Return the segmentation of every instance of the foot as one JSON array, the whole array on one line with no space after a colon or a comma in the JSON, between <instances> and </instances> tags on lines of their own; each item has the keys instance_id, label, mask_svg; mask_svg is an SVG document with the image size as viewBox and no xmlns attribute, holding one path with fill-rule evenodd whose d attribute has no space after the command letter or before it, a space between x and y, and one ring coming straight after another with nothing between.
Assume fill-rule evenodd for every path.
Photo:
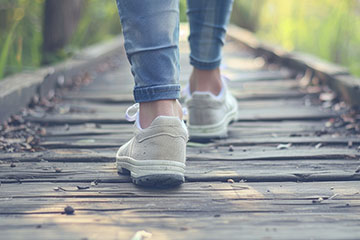
<instances>
[{"instance_id":1,"label":"foot","mask_svg":"<svg viewBox=\"0 0 360 240\"><path fill-rule=\"evenodd\" d=\"M187 129L183 121L177 116L167 116L161 115L154 118L146 128L138 115L134 128L134 137L125 144L121 146L116 155L117 168L119 173L130 173L133 182L138 185L153 187L169 187L178 185L184 182L184 177L186 154L186 143L188 139L188 134ZM169 113L178 114L177 108ZM144 116L150 120L152 116Z\"/></svg>"},{"instance_id":2,"label":"foot","mask_svg":"<svg viewBox=\"0 0 360 240\"><path fill-rule=\"evenodd\" d=\"M206 83L206 79L200 80L197 79L193 76L200 76L193 73L190 81L190 95L185 102L187 106L189 115L187 123L190 138L195 139L199 139L222 138L227 137L228 125L237 118L237 113L238 109L237 102L228 89L225 81L220 76L220 91L218 88L219 83L217 79L220 75L220 70L214 70L208 73L208 79L213 79ZM193 81L193 90L191 87ZM207 91L203 91L201 90L207 89ZM207 84L208 86L203 86Z\"/></svg>"}]
</instances>

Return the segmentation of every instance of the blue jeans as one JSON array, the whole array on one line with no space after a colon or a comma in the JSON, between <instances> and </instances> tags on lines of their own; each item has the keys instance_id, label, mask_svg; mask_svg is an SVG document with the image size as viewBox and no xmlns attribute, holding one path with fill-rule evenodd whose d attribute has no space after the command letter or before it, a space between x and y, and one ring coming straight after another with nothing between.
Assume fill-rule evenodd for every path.
<instances>
[{"instance_id":1,"label":"blue jeans","mask_svg":"<svg viewBox=\"0 0 360 240\"><path fill-rule=\"evenodd\" d=\"M179 74L180 70L179 61L179 0L117 0L117 3L125 41L125 48L135 82L134 97L136 102L146 102L165 99L178 99L180 95ZM224 44L226 30L226 26L229 20L232 7L233 0L187 0L188 10L187 12L190 25L190 34L189 39L191 52L190 57L190 64L198 69L205 70L215 69L219 67L221 60L221 49Z\"/></svg>"}]
</instances>

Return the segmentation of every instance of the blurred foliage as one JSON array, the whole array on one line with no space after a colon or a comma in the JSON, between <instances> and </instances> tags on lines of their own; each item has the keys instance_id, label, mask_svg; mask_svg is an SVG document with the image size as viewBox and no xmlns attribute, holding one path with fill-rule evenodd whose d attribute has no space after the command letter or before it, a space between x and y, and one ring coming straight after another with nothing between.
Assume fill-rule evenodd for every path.
<instances>
[{"instance_id":1,"label":"blurred foliage","mask_svg":"<svg viewBox=\"0 0 360 240\"><path fill-rule=\"evenodd\" d=\"M74 35L70 44L71 47L77 48L89 45L104 40L109 39L113 36L121 33L121 29L117 6L115 0L87 0L83 15L78 27L77 31Z\"/></svg>"},{"instance_id":2,"label":"blurred foliage","mask_svg":"<svg viewBox=\"0 0 360 240\"><path fill-rule=\"evenodd\" d=\"M43 0L1 0L0 5L0 80L5 75L21 71L27 69L32 69L40 65L41 59L41 51L42 35L41 30L42 10Z\"/></svg>"},{"instance_id":3,"label":"blurred foliage","mask_svg":"<svg viewBox=\"0 0 360 240\"><path fill-rule=\"evenodd\" d=\"M183 22L187 22L187 18L186 11L187 7L186 0L180 0L180 21Z\"/></svg>"},{"instance_id":4,"label":"blurred foliage","mask_svg":"<svg viewBox=\"0 0 360 240\"><path fill-rule=\"evenodd\" d=\"M0 79L7 75L25 70L30 70L38 68L42 61L42 39L43 9L45 0L0 0ZM78 49L93 43L110 38L112 36L120 33L121 29L115 0L86 0L83 16L72 39L67 47L55 53L51 58L53 62L61 60L67 57Z\"/></svg>"},{"instance_id":5,"label":"blurred foliage","mask_svg":"<svg viewBox=\"0 0 360 240\"><path fill-rule=\"evenodd\" d=\"M338 63L348 67L352 73L360 76L360 0L320 0L316 1L308 0L235 0L232 17L233 22L256 33L262 39L281 45L289 50L296 50L308 52L330 61ZM4 76L16 72L34 69L40 66L42 59L42 24L44 0L0 0L0 80ZM77 30L67 47L54 54L53 61L58 61L72 54L78 49L93 43L110 38L121 31L115 0L86 0L85 9ZM180 21L187 21L186 12L186 0L180 0Z\"/></svg>"},{"instance_id":6,"label":"blurred foliage","mask_svg":"<svg viewBox=\"0 0 360 240\"><path fill-rule=\"evenodd\" d=\"M71 56L77 51L82 48L95 43L112 38L112 37L121 33L120 19L119 19L117 6L115 0L101 0L101 2L98 0L86 0L81 19L78 25L76 32L74 33L70 42L64 49L60 49L51 55L46 57L51 60L52 63L59 61Z\"/></svg>"},{"instance_id":7,"label":"blurred foliage","mask_svg":"<svg viewBox=\"0 0 360 240\"><path fill-rule=\"evenodd\" d=\"M355 75L360 76L360 0L320 0L316 1L308 0L268 0L258 1L259 4L258 9L254 8L255 1L241 0L237 0L233 10L240 7L242 10L237 13L248 12L248 16L254 16L255 28L245 26L251 30L256 30L256 34L262 39L278 44L291 51L294 50L307 52L318 56L326 60L348 67L351 72ZM246 21L240 20L233 13L233 21L242 27Z\"/></svg>"},{"instance_id":8,"label":"blurred foliage","mask_svg":"<svg viewBox=\"0 0 360 240\"><path fill-rule=\"evenodd\" d=\"M243 0L235 0L233 7L231 19L232 22L235 23L241 27L245 28L251 31L255 32L258 28L260 18L260 14L265 0L253 0L249 1Z\"/></svg>"}]
</instances>

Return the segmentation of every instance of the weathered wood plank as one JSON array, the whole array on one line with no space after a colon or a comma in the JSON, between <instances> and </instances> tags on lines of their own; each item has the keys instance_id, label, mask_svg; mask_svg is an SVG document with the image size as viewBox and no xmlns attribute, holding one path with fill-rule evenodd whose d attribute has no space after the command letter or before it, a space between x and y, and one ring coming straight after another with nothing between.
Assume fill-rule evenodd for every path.
<instances>
[{"instance_id":1,"label":"weathered wood plank","mask_svg":"<svg viewBox=\"0 0 360 240\"><path fill-rule=\"evenodd\" d=\"M113 104L97 102L90 102L81 100L71 101L67 101L65 100L57 105L53 112L50 114L59 113L60 115L73 114L96 113L111 113L124 114L130 103L123 103ZM259 99L254 99L248 100L244 99L238 102L240 109L245 112L248 110L253 111L263 111L263 109L271 108L274 109L283 108L287 109L296 108L303 108L311 110L318 111L322 106L305 106L304 100L300 99L290 99L273 99L269 100ZM123 97L120 94L119 97ZM41 114L38 115L41 116Z\"/></svg>"},{"instance_id":2,"label":"weathered wood plank","mask_svg":"<svg viewBox=\"0 0 360 240\"><path fill-rule=\"evenodd\" d=\"M80 92L65 96L64 99L74 101L81 100L110 104L130 104L134 103L134 99L131 93L131 89L129 89L126 94L122 94L105 90L102 92L97 90L96 94L93 92ZM234 95L239 101L244 100L252 100L285 99L299 99L303 98L306 94L297 90L289 90L285 91L282 89L278 89L274 90L270 89L258 89L257 91L251 90L244 90L234 91Z\"/></svg>"},{"instance_id":3,"label":"weathered wood plank","mask_svg":"<svg viewBox=\"0 0 360 240\"><path fill-rule=\"evenodd\" d=\"M244 217L244 214L240 213L233 217L227 217L226 214L222 215L215 212L207 217L199 217L191 219L180 218L176 218L166 215L140 218L135 214L128 215L111 213L112 218L104 214L91 215L59 216L58 214L48 215L38 215L35 217L7 217L11 222L2 228L2 235L7 239L11 239L15 236L19 236L22 239L29 239L29 235L36 239L58 239L59 230L61 233L61 239L100 239L107 235L111 239L131 239L140 228L152 233L153 238L162 240L167 239L219 239L219 237L223 237L227 239L238 239L239 236L244 236L248 239L299 239L300 236L305 239L356 239L359 234L359 229L356 218L351 216L346 218L340 214L302 215L297 215L274 213L269 217L259 213L252 214L255 219L262 219L258 221ZM18 224L22 225L23 230L19 229Z\"/></svg>"},{"instance_id":4,"label":"weathered wood plank","mask_svg":"<svg viewBox=\"0 0 360 240\"><path fill-rule=\"evenodd\" d=\"M348 146L349 142L356 145L360 144L360 138L355 136L353 137L335 137L331 138L330 136L312 137L275 137L268 135L269 136L264 135L263 137L247 137L246 139L230 138L223 140L217 140L213 143L206 144L205 147L223 146L227 146L231 145L236 146L253 146L286 144L307 145L319 146L320 147L333 145ZM114 148L119 147L119 144L126 142L132 136L132 132L121 134L115 134L103 136L91 136L71 138L67 137L53 137L43 139L45 140L40 143L40 146L50 149L67 148ZM192 146L191 141L188 146ZM235 135L237 138L240 135Z\"/></svg>"},{"instance_id":5,"label":"weathered wood plank","mask_svg":"<svg viewBox=\"0 0 360 240\"><path fill-rule=\"evenodd\" d=\"M102 43L92 46L78 54L77 58L69 59L61 63L54 65L50 68L43 68L31 73L21 73L18 75L11 76L1 82L0 86L0 122L6 120L11 115L16 113L28 105L35 94L38 94L42 97L46 97L50 91L54 91L58 83L59 76L64 77L66 82L70 82L73 77L78 75L82 72L88 71L108 59L115 56L121 56L124 52L121 47L122 45L122 38L118 37L111 40L106 43Z\"/></svg>"},{"instance_id":6,"label":"weathered wood plank","mask_svg":"<svg viewBox=\"0 0 360 240\"><path fill-rule=\"evenodd\" d=\"M154 239L236 239L240 237L248 239L358 239L360 235L360 190L359 186L360 176L358 171L360 154L357 147L360 143L359 137L356 133L345 130L345 126L326 128L329 118L338 117L346 110L335 111L322 107L317 94L308 94L301 89L292 72L282 68L267 67L263 59L257 58L242 50L236 42L226 45L223 73L232 79L228 84L239 101L239 121L230 126L229 138L200 143L189 142L187 152L186 184L174 189L147 189L134 187L129 176L118 175L115 164L115 153L118 147L132 136L132 124L127 122L124 117L125 109L133 102L131 94L133 81L127 64L120 65L117 70L98 75L89 85L72 92L63 92L63 101L43 117L29 117L28 120L42 124L47 129L40 145L47 148L44 152L26 153L0 153L0 232L4 239L85 239L131 239L135 232L143 229L152 233ZM185 86L192 69L188 62L189 47L182 41L181 63L182 67L181 84ZM70 216L61 213L68 204L75 209L75 215ZM281 150L276 146L289 143L293 144Z\"/></svg>"},{"instance_id":7,"label":"weathered wood plank","mask_svg":"<svg viewBox=\"0 0 360 240\"><path fill-rule=\"evenodd\" d=\"M187 159L190 161L215 161L219 160L224 161L237 161L260 160L272 161L277 160L321 159L356 159L360 157L360 153L356 148L324 147L318 149L314 147L304 146L292 147L280 150L275 146L262 146L260 149L256 146L247 146L246 148L234 146L233 150L229 151L229 147L225 146L215 146L213 147L196 148L192 147L187 148ZM0 155L0 160L10 160L24 162L39 162L44 160L54 162L108 162L112 162L117 148L113 148L111 149L54 149L41 152L29 153L4 153Z\"/></svg>"},{"instance_id":8,"label":"weathered wood plank","mask_svg":"<svg viewBox=\"0 0 360 240\"><path fill-rule=\"evenodd\" d=\"M237 69L233 69L233 71L230 70L232 69L226 68L224 72L226 76L227 76L233 81L247 82L256 81L261 80L259 81L267 80L270 82L272 81L270 80L288 79L294 77L292 72L288 70L279 71L277 70L273 71L269 70L256 71L252 72L241 72Z\"/></svg>"},{"instance_id":9,"label":"weathered wood plank","mask_svg":"<svg viewBox=\"0 0 360 240\"><path fill-rule=\"evenodd\" d=\"M235 96L240 100L260 99L299 98L304 97L305 93L299 89L297 80L291 79L272 80L270 86L267 81L259 79L261 80L246 82L230 81L228 84L231 89L237 89L234 92ZM94 82L79 91L70 92L63 96L64 99L74 101L84 100L94 102L113 104L130 104L134 102L132 94L133 83L130 80L128 84L117 80L115 83L111 82L114 87L110 89L106 85L105 87L103 82ZM110 82L106 79L105 77L105 82ZM123 76L118 74L119 78Z\"/></svg>"},{"instance_id":10,"label":"weathered wood plank","mask_svg":"<svg viewBox=\"0 0 360 240\"><path fill-rule=\"evenodd\" d=\"M268 108L249 110L250 109L244 110L240 108L237 121L268 121L291 120L319 120L326 119L337 116L335 113L318 108L313 108L298 106L297 108L291 107L279 109L277 108ZM104 112L88 113L60 114L46 115L40 118L36 117L26 117L26 120L37 123L48 125L80 124L89 123L112 124L126 123L128 122L125 117L122 110L117 112Z\"/></svg>"},{"instance_id":11,"label":"weathered wood plank","mask_svg":"<svg viewBox=\"0 0 360 240\"><path fill-rule=\"evenodd\" d=\"M48 206L54 205L54 203L63 205L62 201L64 200L79 204L94 204L109 199L109 204L107 209L115 211L122 209L125 210L133 209L155 211L161 209L165 210L169 208L173 211L191 207L190 208L205 212L212 211L203 203L210 201L214 203L214 208L226 208L227 203L229 205L226 213L231 214L231 210L240 211L243 203L249 204L249 209L241 209L244 211L254 209L272 212L270 211L288 212L283 207L288 208L297 205L322 211L342 202L348 202L359 203L360 199L359 186L354 182L335 182L301 183L278 182L270 183L187 183L176 189L147 189L137 188L129 183L120 183L116 184L106 183L100 183L95 186L91 186L87 189L83 189L79 190L76 185L69 183L56 184L52 183L25 183L14 188L13 184L4 184L7 194L3 197L7 205L19 205L30 210L36 206L45 212L49 211ZM167 204L173 204L173 199L181 199L189 203L195 199L199 201L191 206L180 204L171 206ZM24 210L16 209L6 209L8 215L10 212L17 213L22 213ZM150 208L143 204L149 200L154 204ZM308 210L303 208L298 208L298 212L308 212ZM313 200L317 200L321 197L323 200L314 205ZM31 202L33 198L38 198L40 202ZM116 208L111 205L120 203L120 207ZM31 205L22 204L22 200L29 203ZM78 208L87 211L83 205ZM52 190L57 187L61 189L57 191ZM360 207L355 204L351 207ZM6 215L2 210L2 215ZM279 204L275 204L278 200ZM179 211L179 215L183 214Z\"/></svg>"},{"instance_id":12,"label":"weathered wood plank","mask_svg":"<svg viewBox=\"0 0 360 240\"><path fill-rule=\"evenodd\" d=\"M2 215L0 219L0 229L5 236L14 236L16 227L17 237L30 232L40 239L49 234L56 234L62 228L62 239L72 239L76 236L95 236L115 234L115 239L120 235L130 238L138 229L145 229L161 239L212 239L212 236L230 236L226 239L236 239L239 234L255 238L261 236L282 239L292 239L293 234L298 232L302 236L317 236L321 228L329 227L325 234L320 235L330 239L335 239L340 236L345 236L342 230L347 229L349 238L357 235L359 231L359 219L357 212L360 202L357 183L351 182L326 182L320 183L205 183L201 184L187 183L178 189L166 190L139 189L130 184L100 184L85 190L77 190L73 184L62 184L63 188L69 190L56 192L51 189L59 185L48 183L34 184L20 184L18 189L4 184L6 190L10 189L10 195L2 201L1 209ZM75 210L75 215L69 216L61 214L65 205L71 205ZM321 197L325 200L317 204L312 203Z\"/></svg>"},{"instance_id":13,"label":"weathered wood plank","mask_svg":"<svg viewBox=\"0 0 360 240\"><path fill-rule=\"evenodd\" d=\"M276 159L272 161L265 160L233 161L227 161L226 166L222 160L213 160L208 162L192 160L188 161L185 175L188 181L202 182L215 181L225 181L232 179L237 181L244 180L257 182L266 181L320 181L343 180L353 180L360 179L360 175L355 172L359 165L358 159L325 159L320 161L316 159L292 160L288 161ZM5 163L1 164L0 175L0 181L4 183L29 182L43 182L47 181L58 182L91 182L95 180L103 182L130 182L129 176L118 175L114 161L116 160L112 157L112 162L107 163L69 162L19 162L15 163L15 167L11 167L11 163Z\"/></svg>"},{"instance_id":14,"label":"weathered wood plank","mask_svg":"<svg viewBox=\"0 0 360 240\"><path fill-rule=\"evenodd\" d=\"M171 198L178 196L186 197L191 195L194 197L200 196L205 197L208 192L215 192L224 191L231 192L239 190L245 195L236 197L244 200L255 199L273 200L277 199L290 200L294 199L305 200L314 200L320 196L325 199L336 194L336 199L360 199L360 187L356 181L343 182L333 181L331 182L302 183L286 182L263 183L265 182L253 183L244 182L238 183L222 183L218 182L208 183L186 183L178 188L172 189L141 188L129 183L114 184L110 183L100 183L97 185L91 185L89 189L78 189L76 183L71 183L57 184L49 182L16 184L5 184L1 186L7 193L24 196L29 195L54 193L61 195L76 193L94 193L98 194L121 193L132 193L150 197L156 195L163 196L167 196ZM65 190L54 191L53 187L62 186Z\"/></svg>"},{"instance_id":15,"label":"weathered wood plank","mask_svg":"<svg viewBox=\"0 0 360 240\"><path fill-rule=\"evenodd\" d=\"M284 136L281 134L288 134L287 136L298 132L302 136L312 136L318 131L324 130L326 121L273 121L269 122L259 121L254 122L235 122L229 126L230 137L235 136L239 137L249 135L253 136L256 135L275 135ZM87 124L71 125L58 125L46 127L46 135L44 140L56 140L56 137L74 137L75 140L78 137L83 137L95 135L127 134L134 133L131 127L133 123L125 124L97 124L85 123Z\"/></svg>"},{"instance_id":16,"label":"weathered wood plank","mask_svg":"<svg viewBox=\"0 0 360 240\"><path fill-rule=\"evenodd\" d=\"M355 107L359 107L360 105L360 83L360 79L353 76L347 75L335 75L337 76L332 76L325 79L326 83L335 91L347 102L352 106Z\"/></svg>"}]
</instances>

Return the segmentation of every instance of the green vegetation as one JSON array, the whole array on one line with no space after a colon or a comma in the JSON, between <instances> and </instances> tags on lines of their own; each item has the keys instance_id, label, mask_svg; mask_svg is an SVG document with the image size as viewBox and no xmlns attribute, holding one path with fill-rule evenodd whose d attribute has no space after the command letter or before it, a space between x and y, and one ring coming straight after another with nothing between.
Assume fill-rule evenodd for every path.
<instances>
[{"instance_id":1,"label":"green vegetation","mask_svg":"<svg viewBox=\"0 0 360 240\"><path fill-rule=\"evenodd\" d=\"M254 32L258 29L261 11L265 0L253 0L249 1L243 0L235 0L232 13L231 20L233 23Z\"/></svg>"},{"instance_id":2,"label":"green vegetation","mask_svg":"<svg viewBox=\"0 0 360 240\"><path fill-rule=\"evenodd\" d=\"M42 62L42 44L43 38L42 33L44 0L1 0L0 7L0 79L7 75L25 70L32 70L38 68ZM93 43L110 38L112 36L120 33L121 31L115 0L86 0L81 20L76 31L67 47L56 52L51 58L53 62L61 60L69 56L78 49Z\"/></svg>"},{"instance_id":3,"label":"green vegetation","mask_svg":"<svg viewBox=\"0 0 360 240\"><path fill-rule=\"evenodd\" d=\"M41 21L43 0L29 1L31 0L2 0L0 4L0 80L5 75L24 70L34 69L36 67L40 65L41 59Z\"/></svg>"},{"instance_id":4,"label":"green vegetation","mask_svg":"<svg viewBox=\"0 0 360 240\"><path fill-rule=\"evenodd\" d=\"M244 24L245 21L236 21L237 24L242 25L256 32L261 39L278 44L291 51L296 50L310 53L318 56L323 59L348 67L353 74L360 76L360 2L357 0L321 0L317 1L305 0L300 1L296 0L260 0L254 1L242 0L238 0L234 7L233 20L237 20L236 15L246 12L253 18L254 25ZM258 8L253 7L258 3Z\"/></svg>"},{"instance_id":5,"label":"green vegetation","mask_svg":"<svg viewBox=\"0 0 360 240\"><path fill-rule=\"evenodd\" d=\"M121 33L121 29L117 6L115 0L101 0L101 2L98 0L87 0L84 12L76 32L73 37L70 45L77 48L96 43L97 42L108 39L116 35Z\"/></svg>"},{"instance_id":6,"label":"green vegetation","mask_svg":"<svg viewBox=\"0 0 360 240\"><path fill-rule=\"evenodd\" d=\"M186 0L180 0L180 21L182 22L186 22L187 20L186 9L187 7Z\"/></svg>"},{"instance_id":7,"label":"green vegetation","mask_svg":"<svg viewBox=\"0 0 360 240\"><path fill-rule=\"evenodd\" d=\"M325 59L348 67L353 74L360 76L360 2L356 0L320 0L316 1L304 0L235 0L232 22L253 31L262 39L281 45L288 50L297 50L311 53ZM7 75L25 70L37 69L42 63L42 42L43 8L45 0L0 0L0 79ZM78 49L102 40L110 38L114 35L119 34L121 30L115 0L85 0L85 5L82 16L76 31L68 45L54 54L51 61L59 61L69 56ZM186 21L186 0L180 0L180 21Z\"/></svg>"}]
</instances>

